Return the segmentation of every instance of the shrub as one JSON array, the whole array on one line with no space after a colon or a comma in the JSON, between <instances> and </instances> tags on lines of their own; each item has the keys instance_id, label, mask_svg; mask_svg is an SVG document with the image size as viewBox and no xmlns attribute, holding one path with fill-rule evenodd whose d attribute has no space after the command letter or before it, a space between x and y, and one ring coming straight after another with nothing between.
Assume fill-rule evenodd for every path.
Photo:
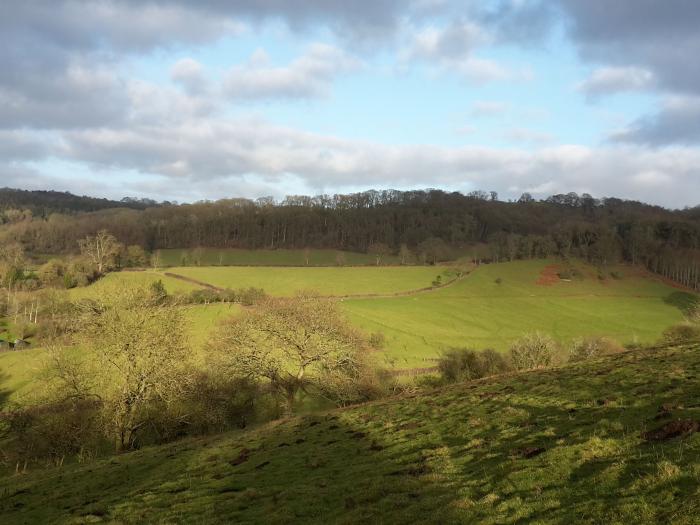
<instances>
[{"instance_id":1,"label":"shrub","mask_svg":"<svg viewBox=\"0 0 700 525\"><path fill-rule=\"evenodd\" d=\"M570 349L569 359L574 362L581 361L611 354L618 353L625 350L616 342L609 339L598 337L576 339L573 341Z\"/></svg>"},{"instance_id":2,"label":"shrub","mask_svg":"<svg viewBox=\"0 0 700 525\"><path fill-rule=\"evenodd\" d=\"M677 343L694 342L700 340L700 326L690 323L681 323L665 329L662 335L663 341L670 343Z\"/></svg>"},{"instance_id":3,"label":"shrub","mask_svg":"<svg viewBox=\"0 0 700 525\"><path fill-rule=\"evenodd\" d=\"M513 366L516 370L525 370L549 367L554 364L555 357L557 350L557 345L555 341L547 335L537 332L528 334L517 340L511 345L510 352L511 361Z\"/></svg>"},{"instance_id":4,"label":"shrub","mask_svg":"<svg viewBox=\"0 0 700 525\"><path fill-rule=\"evenodd\" d=\"M215 371L210 373L200 372L183 389L177 399L166 403L153 403L148 408L149 413L148 417L150 434L140 435L141 443L166 442L188 435L197 435L221 432L234 428L244 428L255 420L257 404L261 397L260 386L245 378L231 378Z\"/></svg>"},{"instance_id":5,"label":"shrub","mask_svg":"<svg viewBox=\"0 0 700 525\"><path fill-rule=\"evenodd\" d=\"M451 349L442 356L438 363L438 368L444 381L449 382L465 381L477 379L506 372L511 368L506 358L501 354L490 349L480 351L476 351L468 349Z\"/></svg>"},{"instance_id":6,"label":"shrub","mask_svg":"<svg viewBox=\"0 0 700 525\"><path fill-rule=\"evenodd\" d=\"M8 443L10 447L8 453L15 456L16 461L47 460L56 464L61 463L66 456L77 455L81 457L94 456L104 444L98 421L97 405L93 402L82 400L74 400L63 402L55 402L8 410L3 415L7 428Z\"/></svg>"}]
</instances>

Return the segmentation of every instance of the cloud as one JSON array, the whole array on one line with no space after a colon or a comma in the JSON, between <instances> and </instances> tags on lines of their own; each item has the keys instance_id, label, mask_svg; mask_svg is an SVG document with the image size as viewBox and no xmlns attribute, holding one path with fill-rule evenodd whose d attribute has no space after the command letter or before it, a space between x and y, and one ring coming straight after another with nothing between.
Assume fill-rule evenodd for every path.
<instances>
[{"instance_id":1,"label":"cloud","mask_svg":"<svg viewBox=\"0 0 700 525\"><path fill-rule=\"evenodd\" d=\"M189 95L198 95L207 91L208 83L205 73L205 67L199 62L189 57L181 59L172 66L170 73L171 79L176 83L182 86Z\"/></svg>"},{"instance_id":2,"label":"cloud","mask_svg":"<svg viewBox=\"0 0 700 525\"><path fill-rule=\"evenodd\" d=\"M454 22L450 25L445 27L431 26L416 32L408 52L408 56L415 59L430 60L449 60L458 61L468 58L476 47L488 42L489 38L485 30L471 22Z\"/></svg>"},{"instance_id":3,"label":"cloud","mask_svg":"<svg viewBox=\"0 0 700 525\"><path fill-rule=\"evenodd\" d=\"M0 162L6 163L26 160L33 161L42 159L48 156L53 150L56 144L56 139L27 131L15 130L0 130Z\"/></svg>"},{"instance_id":4,"label":"cloud","mask_svg":"<svg viewBox=\"0 0 700 525\"><path fill-rule=\"evenodd\" d=\"M416 62L426 63L445 73L456 73L469 82L475 84L483 84L495 81L524 79L527 75L522 71L516 72L493 60L476 57L473 53L478 47L491 43L492 38L487 30L470 21L462 21L440 26L432 25L422 29L411 25L405 30L410 36L410 41L401 54L403 63Z\"/></svg>"},{"instance_id":5,"label":"cloud","mask_svg":"<svg viewBox=\"0 0 700 525\"><path fill-rule=\"evenodd\" d=\"M657 114L639 119L631 124L626 128L613 134L610 139L619 142L638 143L653 146L666 146L672 144L689 144L700 143L700 96L693 97L685 96L671 96L664 101L660 110Z\"/></svg>"},{"instance_id":6,"label":"cloud","mask_svg":"<svg viewBox=\"0 0 700 525\"><path fill-rule=\"evenodd\" d=\"M332 46L321 44L314 44L308 48L305 54L285 66L273 66L265 52L261 50L256 51L246 65L234 67L227 73L223 83L223 93L234 100L279 99L296 99L326 97L334 80L339 75L356 69L361 66L359 60Z\"/></svg>"},{"instance_id":7,"label":"cloud","mask_svg":"<svg viewBox=\"0 0 700 525\"><path fill-rule=\"evenodd\" d=\"M602 67L594 70L586 80L579 84L578 89L584 93L590 98L596 98L600 96L612 94L625 91L637 91L647 89L653 86L654 76L650 71L642 68L628 66L626 67Z\"/></svg>"},{"instance_id":8,"label":"cloud","mask_svg":"<svg viewBox=\"0 0 700 525\"><path fill-rule=\"evenodd\" d=\"M607 73L589 86L589 94L601 94L613 88L638 89L654 87L667 97L700 97L700 68L692 67L700 53L700 3L692 0L681 0L673 2L659 2L655 0L618 0L611 2L568 0L556 0L570 21L569 32L583 58L592 62L608 64ZM698 113L685 114L678 108L669 107L665 101L657 113L643 117L630 124L627 130L617 135L616 139L650 145L700 143L698 126L691 116Z\"/></svg>"},{"instance_id":9,"label":"cloud","mask_svg":"<svg viewBox=\"0 0 700 525\"><path fill-rule=\"evenodd\" d=\"M597 196L615 195L668 205L700 204L700 188L696 183L700 173L700 149L679 147L653 150L630 146L592 148L562 145L533 150L492 148L469 146L452 148L427 145L392 146L315 134L271 124L263 120L246 119L231 121L184 120L179 124L160 128L136 126L121 130L71 132L67 137L66 157L73 161L87 163L95 169L125 169L170 182L170 186L190 189L194 195L211 198L221 196L221 183L234 187L237 180L243 187L252 180L267 187L288 188L292 180L298 192L348 191L370 187L439 187L467 191L475 188L494 189L507 196L538 187L547 188L547 192L588 192Z\"/></svg>"}]
</instances>

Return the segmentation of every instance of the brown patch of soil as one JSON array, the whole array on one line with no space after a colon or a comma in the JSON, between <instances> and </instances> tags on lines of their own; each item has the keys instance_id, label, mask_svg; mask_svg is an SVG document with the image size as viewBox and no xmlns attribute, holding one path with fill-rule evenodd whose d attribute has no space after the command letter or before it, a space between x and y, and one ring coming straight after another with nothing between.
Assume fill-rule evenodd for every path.
<instances>
[{"instance_id":1,"label":"brown patch of soil","mask_svg":"<svg viewBox=\"0 0 700 525\"><path fill-rule=\"evenodd\" d=\"M700 430L700 422L692 420L677 420L665 424L655 429L642 433L642 438L647 441L665 441L677 437L690 435Z\"/></svg>"},{"instance_id":2,"label":"brown patch of soil","mask_svg":"<svg viewBox=\"0 0 700 525\"><path fill-rule=\"evenodd\" d=\"M515 450L513 455L526 459L529 459L537 456L543 453L546 449L542 447L536 447L532 446L530 447L526 447L519 449Z\"/></svg>"},{"instance_id":3,"label":"brown patch of soil","mask_svg":"<svg viewBox=\"0 0 700 525\"><path fill-rule=\"evenodd\" d=\"M544 267L541 272L536 284L540 286L550 286L556 284L560 282L560 278L558 274L561 269L559 265L555 264L551 264Z\"/></svg>"}]
</instances>

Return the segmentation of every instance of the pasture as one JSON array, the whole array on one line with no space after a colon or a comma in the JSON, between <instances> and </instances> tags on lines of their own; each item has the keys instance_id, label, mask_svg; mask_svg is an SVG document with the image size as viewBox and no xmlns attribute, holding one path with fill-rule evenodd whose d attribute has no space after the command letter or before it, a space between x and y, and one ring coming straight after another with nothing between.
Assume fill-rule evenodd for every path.
<instances>
[{"instance_id":1,"label":"pasture","mask_svg":"<svg viewBox=\"0 0 700 525\"><path fill-rule=\"evenodd\" d=\"M510 263L483 265L454 285L428 293L405 297L369 299L350 299L343 302L343 308L357 325L370 332L382 331L386 339L385 359L397 368L427 367L440 352L450 347L492 348L505 351L513 340L528 332L543 331L563 342L582 336L609 336L623 343L655 341L666 327L683 320L682 307L687 294L664 284L634 268L618 268L622 278L599 280L594 268L580 264L581 278L544 285L538 283L551 264L544 261L519 261Z\"/></svg>"},{"instance_id":2,"label":"pasture","mask_svg":"<svg viewBox=\"0 0 700 525\"><path fill-rule=\"evenodd\" d=\"M267 294L275 296L291 296L300 291L314 291L325 296L373 295L387 295L428 288L439 275L444 283L450 278L448 267L434 266L416 266L378 267L329 267L307 268L288 267L280 268L258 267L180 267L169 269L168 272L218 287L235 289L251 287L262 288Z\"/></svg>"}]
</instances>

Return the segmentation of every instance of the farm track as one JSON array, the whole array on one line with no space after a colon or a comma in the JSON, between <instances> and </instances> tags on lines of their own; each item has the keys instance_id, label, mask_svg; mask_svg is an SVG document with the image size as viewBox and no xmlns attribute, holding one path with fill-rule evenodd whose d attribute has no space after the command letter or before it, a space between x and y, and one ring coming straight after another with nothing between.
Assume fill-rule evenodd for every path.
<instances>
[{"instance_id":1,"label":"farm track","mask_svg":"<svg viewBox=\"0 0 700 525\"><path fill-rule=\"evenodd\" d=\"M176 279L209 289L215 291L220 292L224 291L224 289L205 282L188 277L182 275L169 272L164 272L164 275L172 278Z\"/></svg>"}]
</instances>

